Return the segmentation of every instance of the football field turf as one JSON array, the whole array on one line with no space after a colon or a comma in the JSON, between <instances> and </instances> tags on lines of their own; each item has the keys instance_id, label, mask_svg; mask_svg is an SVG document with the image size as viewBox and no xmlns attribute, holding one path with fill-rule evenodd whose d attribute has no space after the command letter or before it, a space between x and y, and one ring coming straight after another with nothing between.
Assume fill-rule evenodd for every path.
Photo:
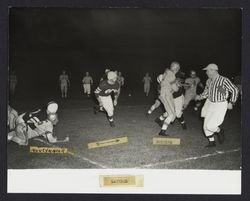
<instances>
[{"instance_id":1,"label":"football field turf","mask_svg":"<svg viewBox=\"0 0 250 201\"><path fill-rule=\"evenodd\" d=\"M58 99L59 107L59 123L54 129L54 133L60 140L69 135L70 141L67 143L60 143L52 145L43 138L34 139L30 140L28 146L21 146L9 141L7 149L8 169L17 169L36 168L40 169L47 168L73 168L77 169L94 168L135 168L172 169L205 169L228 170L237 170L241 168L241 129L240 106L238 106L231 111L228 111L224 122L222 126L225 131L225 142L221 145L217 142L216 148L205 148L208 142L202 131L202 119L192 111L191 104L184 114L189 129L183 131L177 120L168 127L169 138L180 138L180 145L153 145L153 138L158 136L160 128L153 120L163 112L161 108L156 109L150 117L145 116L147 110L154 101L153 97L145 97L141 95L138 97L121 96L118 106L115 109L115 128L110 127L104 113L99 113L95 115L93 112L93 100L85 98L70 99L64 100ZM59 147L68 149L69 153L65 154L54 154L30 153L30 146L45 147ZM19 113L39 108L39 101L32 101L14 100L13 106ZM89 149L88 143L106 140L111 140L121 137L127 137L127 142L108 146Z\"/></svg>"}]
</instances>

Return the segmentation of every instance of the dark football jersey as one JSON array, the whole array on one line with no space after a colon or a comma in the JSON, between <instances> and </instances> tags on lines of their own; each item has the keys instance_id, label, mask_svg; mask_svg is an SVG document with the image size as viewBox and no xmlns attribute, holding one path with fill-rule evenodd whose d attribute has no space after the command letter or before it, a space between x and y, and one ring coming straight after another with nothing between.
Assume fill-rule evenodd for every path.
<instances>
[{"instance_id":1,"label":"dark football jersey","mask_svg":"<svg viewBox=\"0 0 250 201\"><path fill-rule=\"evenodd\" d=\"M33 112L26 112L23 117L23 119L27 125L29 125L31 129L35 129L36 128L35 124L39 123L47 119L47 116L46 107L43 108Z\"/></svg>"},{"instance_id":2,"label":"dark football jersey","mask_svg":"<svg viewBox=\"0 0 250 201\"><path fill-rule=\"evenodd\" d=\"M116 82L112 85L108 83L108 80L103 80L100 84L98 88L95 90L95 94L97 94L101 96L109 96L112 92L117 93L119 88L119 84L120 83Z\"/></svg>"},{"instance_id":3,"label":"dark football jersey","mask_svg":"<svg viewBox=\"0 0 250 201\"><path fill-rule=\"evenodd\" d=\"M182 72L178 72L176 75L176 81L179 82L180 85L183 84L184 84L185 80L184 78L185 74ZM177 91L173 93L173 97L176 98L180 97L180 96L185 94L185 90L183 86L180 86L179 87L178 91Z\"/></svg>"}]
</instances>

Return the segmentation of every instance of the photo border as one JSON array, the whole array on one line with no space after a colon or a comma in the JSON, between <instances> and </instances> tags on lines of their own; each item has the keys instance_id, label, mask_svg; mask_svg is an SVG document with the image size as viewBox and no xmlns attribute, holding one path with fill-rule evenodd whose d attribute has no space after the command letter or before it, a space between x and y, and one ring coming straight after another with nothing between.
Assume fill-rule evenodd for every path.
<instances>
[{"instance_id":1,"label":"photo border","mask_svg":"<svg viewBox=\"0 0 250 201\"><path fill-rule=\"evenodd\" d=\"M250 164L250 149L249 145L250 138L248 133L248 129L249 109L250 96L248 96L249 88L247 81L248 75L250 75L250 50L249 46L250 36L250 11L249 2L242 0L218 0L214 1L210 0L175 0L163 1L157 0L153 1L131 1L126 0L114 1L110 0L100 1L62 0L41 0L37 1L31 0L17 0L13 1L7 0L2 0L0 3L0 72L0 117L1 121L0 130L1 135L0 144L0 159L1 163L0 167L0 200L17 200L21 201L36 200L107 200L146 200L202 200L206 201L209 200L250 200L249 193L250 186L249 185L250 178L249 174ZM156 195L143 195L103 194L20 194L7 194L7 146L5 134L6 132L6 123L8 94L7 90L8 82L8 7L47 7L100 8L121 8L125 7L136 8L242 8L243 12L242 41L242 78L243 86L242 121L242 196L222 195L218 196L212 195Z\"/></svg>"}]
</instances>

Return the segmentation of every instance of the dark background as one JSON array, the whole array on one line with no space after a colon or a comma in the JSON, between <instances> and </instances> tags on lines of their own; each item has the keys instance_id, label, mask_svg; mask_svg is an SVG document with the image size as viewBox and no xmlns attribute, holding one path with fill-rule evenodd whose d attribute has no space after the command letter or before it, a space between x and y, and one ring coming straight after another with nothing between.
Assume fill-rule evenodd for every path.
<instances>
[{"instance_id":1,"label":"dark background","mask_svg":"<svg viewBox=\"0 0 250 201\"><path fill-rule=\"evenodd\" d=\"M11 8L9 24L9 63L10 71L15 70L18 78L17 96L45 96L50 94L59 95L59 89L58 78L62 70L66 69L72 83L71 96L76 97L81 94L81 80L84 72L89 71L97 85L105 69L109 68L123 72L126 84L124 88L133 93L143 89L142 79L147 71L155 81L157 75L163 72L169 65L171 61L179 61L183 71L187 73L192 69L197 70L199 76L205 81L206 77L202 69L208 64L213 62L219 65L221 74L231 77L239 72L241 68L241 9L91 9L69 8Z\"/></svg>"}]
</instances>

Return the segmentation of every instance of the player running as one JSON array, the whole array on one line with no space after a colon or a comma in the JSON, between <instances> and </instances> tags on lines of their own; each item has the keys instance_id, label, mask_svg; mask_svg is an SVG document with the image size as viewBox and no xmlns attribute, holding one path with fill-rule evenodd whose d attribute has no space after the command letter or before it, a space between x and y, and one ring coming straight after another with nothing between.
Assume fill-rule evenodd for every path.
<instances>
[{"instance_id":1,"label":"player running","mask_svg":"<svg viewBox=\"0 0 250 201\"><path fill-rule=\"evenodd\" d=\"M65 142L69 141L69 137L67 137L63 140L58 140L56 139L58 138L53 135L53 127L59 122L57 113L58 107L57 103L53 102L49 102L47 106L33 112L27 112L20 115L16 120L16 125L15 130L8 133L8 141L12 141L15 142L20 145L28 145L28 140L33 138L42 136L43 137L49 141L47 142L54 143L61 142Z\"/></svg>"},{"instance_id":2,"label":"player running","mask_svg":"<svg viewBox=\"0 0 250 201\"><path fill-rule=\"evenodd\" d=\"M149 73L146 73L146 74L143 79L142 81L144 84L144 92L146 95L147 96L148 96L150 91L150 87L152 80L150 76L149 77Z\"/></svg>"},{"instance_id":3,"label":"player running","mask_svg":"<svg viewBox=\"0 0 250 201\"><path fill-rule=\"evenodd\" d=\"M86 73L82 80L84 92L84 94L87 94L87 97L90 97L91 91L91 85L93 84L93 80L91 76L90 77L89 72L86 72Z\"/></svg>"},{"instance_id":4,"label":"player running","mask_svg":"<svg viewBox=\"0 0 250 201\"><path fill-rule=\"evenodd\" d=\"M113 127L115 126L113 117L114 115L114 106L118 105L117 104L117 100L118 96L117 96L119 88L119 84L117 81L117 75L115 72L111 71L107 73L107 80L103 80L95 91L96 92L94 92L99 103L99 108L101 111L105 110L107 114L108 120L111 127ZM111 95L112 92L114 92L114 101L112 100Z\"/></svg>"},{"instance_id":5,"label":"player running","mask_svg":"<svg viewBox=\"0 0 250 201\"><path fill-rule=\"evenodd\" d=\"M184 84L184 73L179 71L175 74L176 78L175 81L171 83L172 92L174 107L174 112L175 112L173 116L175 115L175 116L172 122L173 122L176 118L182 127L182 129L186 130L187 128L186 122L185 122L183 114L184 97L184 93L185 91L183 86ZM160 116L160 117L155 120L161 127L161 131L160 131L159 135L166 136L168 136L168 134L166 134L166 129L167 131L168 126L171 122L169 117L169 113L167 111Z\"/></svg>"},{"instance_id":6,"label":"player running","mask_svg":"<svg viewBox=\"0 0 250 201\"><path fill-rule=\"evenodd\" d=\"M197 92L197 86L201 86L199 87L204 88L203 84L201 82L199 77L197 77L196 72L192 70L191 72L190 70L190 77L186 78L185 83L185 93L184 110L188 106L191 100L195 100L196 94L197 96L196 90ZM195 105L194 110L198 111L197 103L196 106Z\"/></svg>"},{"instance_id":7,"label":"player running","mask_svg":"<svg viewBox=\"0 0 250 201\"><path fill-rule=\"evenodd\" d=\"M177 117L179 121L183 123L184 126L183 129L187 129L185 127L185 122L182 115L182 103L181 99L183 99L182 95L179 91L181 86L178 85L181 85L177 82L176 78L176 74L179 72L180 68L180 64L177 62L173 62L170 64L170 68L166 69L163 75L163 78L161 82L161 87L160 94L159 98L164 106L166 112L154 121L157 123L161 126L161 130L159 134L160 135L165 136L169 136L166 133L168 126L172 121L173 123L176 117ZM175 91L178 95L179 96L175 96L175 101L174 100L173 94Z\"/></svg>"},{"instance_id":8,"label":"player running","mask_svg":"<svg viewBox=\"0 0 250 201\"><path fill-rule=\"evenodd\" d=\"M61 97L63 98L67 98L68 88L69 86L70 88L70 83L69 76L67 75L65 70L63 70L61 75L59 77L59 83L61 90Z\"/></svg>"}]
</instances>

